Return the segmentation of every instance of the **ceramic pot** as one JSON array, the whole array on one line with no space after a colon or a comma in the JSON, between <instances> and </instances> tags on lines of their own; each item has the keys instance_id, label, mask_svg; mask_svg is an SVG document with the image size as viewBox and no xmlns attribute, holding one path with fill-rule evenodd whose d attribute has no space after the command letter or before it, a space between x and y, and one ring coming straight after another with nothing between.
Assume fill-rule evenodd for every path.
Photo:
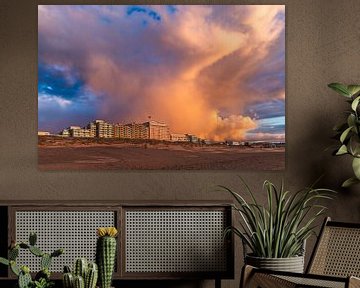
<instances>
[{"instance_id":1,"label":"ceramic pot","mask_svg":"<svg viewBox=\"0 0 360 288\"><path fill-rule=\"evenodd\" d=\"M264 269L266 269L278 271L282 271L302 273L304 272L304 256L298 256L286 258L269 258L257 257L249 255L246 255L245 259L245 263L252 266Z\"/></svg>"}]
</instances>

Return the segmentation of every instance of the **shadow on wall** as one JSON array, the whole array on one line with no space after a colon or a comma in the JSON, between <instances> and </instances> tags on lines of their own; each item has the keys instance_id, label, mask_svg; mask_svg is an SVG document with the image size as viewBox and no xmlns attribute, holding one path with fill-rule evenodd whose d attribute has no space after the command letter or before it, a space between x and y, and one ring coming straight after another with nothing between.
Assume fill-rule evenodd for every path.
<instances>
[{"instance_id":1,"label":"shadow on wall","mask_svg":"<svg viewBox=\"0 0 360 288\"><path fill-rule=\"evenodd\" d=\"M313 111L307 115L302 124L308 128L303 130L302 141L292 144L292 156L296 159L292 159L293 164L297 175L292 174L291 179L301 178L302 185L310 185L319 179L315 187L320 187L332 189L338 192L335 199L324 204L329 208L326 214L337 221L358 222L360 218L360 189L360 185L355 185L349 188L342 188L341 186L344 181L353 175L351 158L349 155L341 156L333 156L332 153L338 147L339 141L333 137L335 134L333 127L338 124L344 122L346 117L344 113L346 109L345 105L338 105L343 101L330 98L328 106L324 107L319 106L319 111ZM324 93L332 93L325 90Z\"/></svg>"}]
</instances>

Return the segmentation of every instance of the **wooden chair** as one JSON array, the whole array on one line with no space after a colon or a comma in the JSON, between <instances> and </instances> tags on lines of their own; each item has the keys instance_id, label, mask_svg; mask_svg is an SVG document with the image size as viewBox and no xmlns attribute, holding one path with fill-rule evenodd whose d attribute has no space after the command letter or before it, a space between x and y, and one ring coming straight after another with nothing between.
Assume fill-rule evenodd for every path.
<instances>
[{"instance_id":1,"label":"wooden chair","mask_svg":"<svg viewBox=\"0 0 360 288\"><path fill-rule=\"evenodd\" d=\"M330 218L326 218L323 225L305 274L286 272L282 272L260 269L247 265L243 268L240 287L245 288L266 288L283 287L287 288L294 287L318 287L341 288L353 288L360 287L360 224L351 223L333 222Z\"/></svg>"}]
</instances>

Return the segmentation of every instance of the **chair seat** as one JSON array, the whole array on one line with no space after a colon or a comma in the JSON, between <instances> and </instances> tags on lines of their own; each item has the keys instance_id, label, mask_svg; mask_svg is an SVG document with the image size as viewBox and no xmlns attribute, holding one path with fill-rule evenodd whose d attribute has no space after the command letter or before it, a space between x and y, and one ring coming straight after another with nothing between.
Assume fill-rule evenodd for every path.
<instances>
[{"instance_id":1,"label":"chair seat","mask_svg":"<svg viewBox=\"0 0 360 288\"><path fill-rule=\"evenodd\" d=\"M293 276L282 276L278 275L277 277L293 283L297 285L294 287L302 287L304 286L309 287L307 286L316 287L337 288L345 288L346 286L346 281L347 279L345 278L340 281L336 281L335 279L326 279L312 278L308 278L309 275L306 275L305 278Z\"/></svg>"},{"instance_id":2,"label":"chair seat","mask_svg":"<svg viewBox=\"0 0 360 288\"><path fill-rule=\"evenodd\" d=\"M243 270L243 274L245 277L244 282L242 287L255 288L271 288L275 287L290 288L305 288L312 287L333 288L337 288L360 287L360 279L356 277L339 277L329 276L310 274L302 274L298 273L274 271L263 269L256 268L249 265L246 265Z\"/></svg>"},{"instance_id":3,"label":"chair seat","mask_svg":"<svg viewBox=\"0 0 360 288\"><path fill-rule=\"evenodd\" d=\"M353 223L335 222L326 217L312 255L311 256L308 267L305 274L286 272L279 272L271 270L260 269L247 265L243 268L242 280L240 284L242 288L253 287L258 288L289 287L314 287L337 288L351 288L360 287L360 251L359 247L360 239L360 223Z\"/></svg>"}]
</instances>

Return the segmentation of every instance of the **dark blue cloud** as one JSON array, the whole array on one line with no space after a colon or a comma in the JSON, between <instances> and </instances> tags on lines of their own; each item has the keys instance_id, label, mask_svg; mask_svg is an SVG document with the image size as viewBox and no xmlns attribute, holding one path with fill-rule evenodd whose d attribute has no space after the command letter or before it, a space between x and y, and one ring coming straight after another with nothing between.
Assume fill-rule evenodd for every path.
<instances>
[{"instance_id":1,"label":"dark blue cloud","mask_svg":"<svg viewBox=\"0 0 360 288\"><path fill-rule=\"evenodd\" d=\"M168 5L167 4L166 9L169 14L174 14L179 10L175 7L177 6L172 5Z\"/></svg>"},{"instance_id":2,"label":"dark blue cloud","mask_svg":"<svg viewBox=\"0 0 360 288\"><path fill-rule=\"evenodd\" d=\"M127 9L126 14L130 16L131 15L135 13L140 13L145 14L152 18L153 20L157 21L161 21L161 16L155 11L151 9L143 7L135 6L129 6Z\"/></svg>"},{"instance_id":3,"label":"dark blue cloud","mask_svg":"<svg viewBox=\"0 0 360 288\"><path fill-rule=\"evenodd\" d=\"M96 94L86 86L84 80L79 77L79 73L73 69L63 66L57 64L53 65L48 65L40 62L38 66L38 129L44 131L48 131L53 133L57 133L61 130L71 125L84 125L88 122L96 118L98 113L99 101L101 101L101 95Z\"/></svg>"},{"instance_id":4,"label":"dark blue cloud","mask_svg":"<svg viewBox=\"0 0 360 288\"><path fill-rule=\"evenodd\" d=\"M75 71L71 71L66 67L58 65L47 65L43 63L39 63L38 68L38 92L52 95L56 95L65 99L70 99L78 97L79 94L85 85L83 80L79 77L79 73Z\"/></svg>"}]
</instances>

